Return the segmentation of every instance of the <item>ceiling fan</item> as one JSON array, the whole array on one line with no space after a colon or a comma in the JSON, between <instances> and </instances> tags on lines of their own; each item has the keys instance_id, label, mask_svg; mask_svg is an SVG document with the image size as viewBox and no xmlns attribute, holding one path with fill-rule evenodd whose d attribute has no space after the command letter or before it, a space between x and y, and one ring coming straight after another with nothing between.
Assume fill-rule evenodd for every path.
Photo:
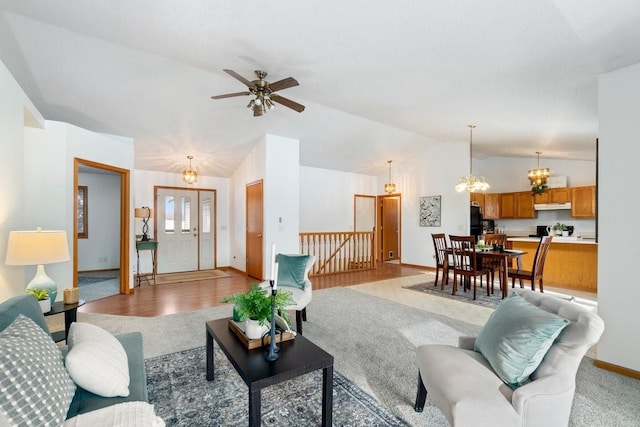
<instances>
[{"instance_id":1,"label":"ceiling fan","mask_svg":"<svg viewBox=\"0 0 640 427\"><path fill-rule=\"evenodd\" d=\"M286 78L273 83L270 83L263 79L268 75L265 71L258 70L254 71L258 79L250 81L243 77L233 70L228 69L224 69L225 72L238 80L247 86L248 91L212 96L212 99L222 99L232 97L249 95L253 95L256 97L250 101L246 108L253 110L253 116L261 116L266 114L267 110L275 107L274 102L292 109L298 112L304 111L305 106L275 93L274 92L299 85L298 81L291 77Z\"/></svg>"}]
</instances>

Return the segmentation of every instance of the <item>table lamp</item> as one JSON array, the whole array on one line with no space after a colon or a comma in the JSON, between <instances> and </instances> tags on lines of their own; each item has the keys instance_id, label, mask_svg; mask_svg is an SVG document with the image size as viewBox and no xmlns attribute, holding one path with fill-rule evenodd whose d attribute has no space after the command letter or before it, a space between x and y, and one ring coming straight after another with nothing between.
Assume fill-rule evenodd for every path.
<instances>
[{"instance_id":1,"label":"table lamp","mask_svg":"<svg viewBox=\"0 0 640 427\"><path fill-rule=\"evenodd\" d=\"M57 285L45 272L44 265L62 262L70 260L67 236L66 231L62 230L48 230L44 231L39 227L35 231L11 231L9 236L5 263L8 265L37 265L36 274L26 288L31 289L35 288L48 290L50 299L52 305L55 301L57 292Z\"/></svg>"},{"instance_id":2,"label":"table lamp","mask_svg":"<svg viewBox=\"0 0 640 427\"><path fill-rule=\"evenodd\" d=\"M143 207L141 208L135 208L134 213L135 218L142 218L143 220L142 236L141 241L149 241L148 232L148 222L151 217L153 217L153 210L148 207Z\"/></svg>"}]
</instances>

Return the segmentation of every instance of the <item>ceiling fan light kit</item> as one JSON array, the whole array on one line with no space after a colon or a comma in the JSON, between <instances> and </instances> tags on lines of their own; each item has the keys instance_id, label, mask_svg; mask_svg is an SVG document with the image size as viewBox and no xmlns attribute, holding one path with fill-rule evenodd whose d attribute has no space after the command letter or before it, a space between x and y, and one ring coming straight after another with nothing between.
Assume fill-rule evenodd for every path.
<instances>
[{"instance_id":1,"label":"ceiling fan light kit","mask_svg":"<svg viewBox=\"0 0 640 427\"><path fill-rule=\"evenodd\" d=\"M470 171L469 175L462 177L459 182L455 187L456 191L461 192L466 190L470 192L470 193L487 191L491 187L486 181L484 177L480 176L474 176L472 169L472 138L473 130L476 126L472 124L468 125L470 129Z\"/></svg>"},{"instance_id":2,"label":"ceiling fan light kit","mask_svg":"<svg viewBox=\"0 0 640 427\"><path fill-rule=\"evenodd\" d=\"M247 108L253 111L254 117L266 115L267 110L275 109L275 102L301 113L306 108L303 105L274 93L274 92L300 85L294 78L289 77L273 83L270 83L264 80L268 73L257 69L255 73L258 79L253 81L249 81L234 71L229 69L224 69L225 72L246 85L249 91L212 96L212 99L222 99L231 97L252 95L256 97L248 102Z\"/></svg>"}]
</instances>

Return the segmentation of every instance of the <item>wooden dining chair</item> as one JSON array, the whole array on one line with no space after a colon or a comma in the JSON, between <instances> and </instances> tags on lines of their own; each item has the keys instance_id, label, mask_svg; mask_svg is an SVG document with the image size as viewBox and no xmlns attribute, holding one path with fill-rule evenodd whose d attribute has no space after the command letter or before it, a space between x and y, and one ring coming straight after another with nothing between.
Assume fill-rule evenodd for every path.
<instances>
[{"instance_id":1,"label":"wooden dining chair","mask_svg":"<svg viewBox=\"0 0 640 427\"><path fill-rule=\"evenodd\" d=\"M444 289L445 284L448 282L448 270L446 261L448 256L446 252L447 248L446 236L444 233L438 234L432 233L432 237L434 245L436 261L436 277L434 282L434 286L438 285L439 274L441 270L442 272L441 289Z\"/></svg>"},{"instance_id":2,"label":"wooden dining chair","mask_svg":"<svg viewBox=\"0 0 640 427\"><path fill-rule=\"evenodd\" d=\"M515 280L518 279L522 289L523 285L522 280L527 280L531 281L531 289L535 291L535 282L538 281L539 283L540 292L543 293L543 270L547 254L552 241L552 236L543 236L540 241L533 262L531 271L518 269L509 269L508 274L512 281L512 287L515 287Z\"/></svg>"},{"instance_id":3,"label":"wooden dining chair","mask_svg":"<svg viewBox=\"0 0 640 427\"><path fill-rule=\"evenodd\" d=\"M490 270L487 268L483 268L478 262L478 258L476 257L475 236L456 236L450 235L449 238L452 250L453 266L453 274L454 274L452 295L455 295L457 288L457 282L458 276L465 277L469 283L473 278L473 299L476 300L476 289L477 277L480 276L480 282L482 285L482 276L486 274L488 283ZM489 295L489 286L487 286L487 295ZM463 289L467 290L466 284Z\"/></svg>"},{"instance_id":4,"label":"wooden dining chair","mask_svg":"<svg viewBox=\"0 0 640 427\"><path fill-rule=\"evenodd\" d=\"M498 272L498 277L501 278L501 274L503 263L499 260L492 259L494 260L483 260L483 267L489 268L491 270L490 275L490 279L491 293L494 294L494 283L495 273ZM500 245L504 248L506 247L507 239L507 234L484 234L482 237L486 245L492 246L495 244ZM500 288L501 290L503 285L500 281Z\"/></svg>"}]
</instances>

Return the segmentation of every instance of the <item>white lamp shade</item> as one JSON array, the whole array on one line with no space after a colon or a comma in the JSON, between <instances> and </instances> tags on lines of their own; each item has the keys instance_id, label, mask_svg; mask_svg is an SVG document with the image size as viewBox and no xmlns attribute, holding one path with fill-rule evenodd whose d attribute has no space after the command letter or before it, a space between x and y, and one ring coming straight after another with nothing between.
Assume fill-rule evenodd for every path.
<instances>
[{"instance_id":1,"label":"white lamp shade","mask_svg":"<svg viewBox=\"0 0 640 427\"><path fill-rule=\"evenodd\" d=\"M69 261L70 259L66 230L57 230L37 231L11 231L9 236L5 263L8 265L41 265Z\"/></svg>"}]
</instances>

